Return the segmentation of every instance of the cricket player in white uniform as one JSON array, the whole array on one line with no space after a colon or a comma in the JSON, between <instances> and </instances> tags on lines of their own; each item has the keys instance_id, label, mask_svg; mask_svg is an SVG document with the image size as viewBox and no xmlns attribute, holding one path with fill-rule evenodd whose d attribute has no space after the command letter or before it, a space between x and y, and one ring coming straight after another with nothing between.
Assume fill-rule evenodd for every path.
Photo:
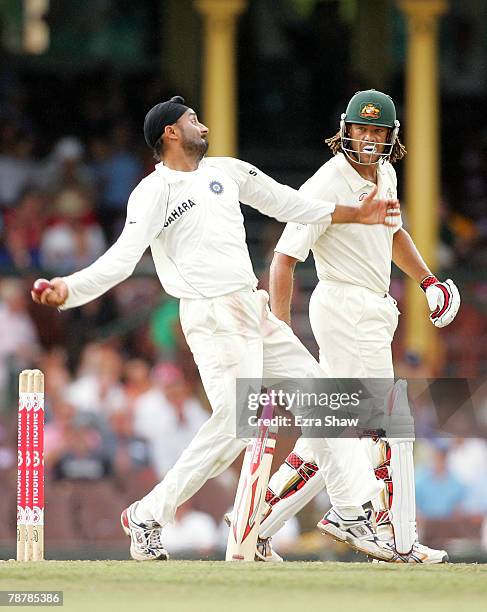
<instances>
[{"instance_id":1,"label":"cricket player in white uniform","mask_svg":"<svg viewBox=\"0 0 487 612\"><path fill-rule=\"evenodd\" d=\"M246 446L246 441L236 437L236 378L311 378L323 376L323 371L286 324L270 313L267 293L258 290L246 243L244 225L239 200L279 220L326 225L343 222L395 225L401 216L396 198L374 200L374 193L367 197L361 209L311 198L273 180L251 165L233 158L205 158L208 130L180 96L152 107L145 118L144 137L159 161L152 173L141 181L130 196L125 226L117 242L92 265L67 277L52 279L51 284L40 296L32 295L34 301L64 309L80 306L96 298L131 275L141 256L150 247L158 276L166 292L180 299L181 324L199 370L213 413L160 484L122 513L122 526L131 539L131 556L137 560L167 559L168 555L161 542L161 529L173 519L177 508L200 489L203 484L226 469ZM391 559L391 549L379 542L362 508L364 502L379 493L381 487L369 469L365 451L357 439L346 464L334 440L316 440L309 444L333 504L344 518L336 528L353 547L379 559Z\"/></svg>"},{"instance_id":2,"label":"cricket player in white uniform","mask_svg":"<svg viewBox=\"0 0 487 612\"><path fill-rule=\"evenodd\" d=\"M395 301L389 294L391 260L425 291L433 324L438 327L446 326L454 319L460 304L459 292L452 281L439 282L426 265L402 223L394 227L377 226L288 223L275 249L270 280L271 311L289 325L294 269L297 262L304 261L312 249L319 281L310 299L309 312L311 326L319 348L320 362L332 377L394 379L391 345L399 314ZM341 120L339 133L326 141L334 154L299 190L302 194L327 200L353 202L358 207L376 186L380 197L396 198L396 174L392 164L403 157L406 152L398 137L399 124L392 99L378 90L360 91L352 97ZM395 562L437 563L447 560L446 552L431 549L418 543L416 532L413 451L414 430L411 417L404 438L397 437L364 439L377 478L384 482L384 491L373 502L378 535L395 549ZM271 479L267 493L268 513L260 527L260 538L269 538L325 486L322 479L317 473L314 456L308 440L300 439L286 461ZM394 393L407 402L404 381L396 383ZM324 534L330 517L336 520L333 508L317 526ZM268 546L268 557L278 560L277 554Z\"/></svg>"}]
</instances>

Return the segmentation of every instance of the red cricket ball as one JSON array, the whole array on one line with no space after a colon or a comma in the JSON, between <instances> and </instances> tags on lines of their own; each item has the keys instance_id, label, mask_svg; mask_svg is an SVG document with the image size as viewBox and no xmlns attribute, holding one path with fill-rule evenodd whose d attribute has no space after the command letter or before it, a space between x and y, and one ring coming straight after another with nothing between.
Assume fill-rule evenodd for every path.
<instances>
[{"instance_id":1,"label":"red cricket ball","mask_svg":"<svg viewBox=\"0 0 487 612\"><path fill-rule=\"evenodd\" d=\"M45 279L41 278L42 279L38 279L33 283L32 290L36 295L40 296L47 288L51 288L51 285L49 281Z\"/></svg>"}]
</instances>

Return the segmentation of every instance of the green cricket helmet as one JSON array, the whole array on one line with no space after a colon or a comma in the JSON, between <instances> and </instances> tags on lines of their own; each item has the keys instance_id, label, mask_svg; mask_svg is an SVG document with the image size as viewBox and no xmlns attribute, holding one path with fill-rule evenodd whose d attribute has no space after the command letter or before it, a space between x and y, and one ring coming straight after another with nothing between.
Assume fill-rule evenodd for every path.
<instances>
[{"instance_id":1,"label":"green cricket helmet","mask_svg":"<svg viewBox=\"0 0 487 612\"><path fill-rule=\"evenodd\" d=\"M344 152L352 161L364 165L376 164L389 158L398 135L400 124L396 117L396 111L394 103L390 96L374 89L357 92L350 100L345 111L341 116L340 127L341 146ZM346 128L347 124L373 125L390 129L388 142L361 141L349 138ZM353 141L366 146L361 150L357 151L352 148ZM360 159L363 153L371 160L375 158L375 160L366 162ZM377 152L378 146L383 146L383 152Z\"/></svg>"}]
</instances>

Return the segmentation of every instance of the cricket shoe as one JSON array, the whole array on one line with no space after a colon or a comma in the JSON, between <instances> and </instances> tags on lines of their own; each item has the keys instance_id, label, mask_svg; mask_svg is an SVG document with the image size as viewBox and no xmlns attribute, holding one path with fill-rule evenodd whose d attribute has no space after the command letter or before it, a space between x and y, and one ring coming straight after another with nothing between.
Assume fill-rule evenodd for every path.
<instances>
[{"instance_id":1,"label":"cricket shoe","mask_svg":"<svg viewBox=\"0 0 487 612\"><path fill-rule=\"evenodd\" d=\"M380 541L376 535L369 520L364 516L360 516L352 520L341 517L333 507L325 515L317 525L318 528L323 535L327 535L339 542L347 543L358 552L361 552L374 559L385 561L391 561L394 556L394 551L388 543Z\"/></svg>"},{"instance_id":2,"label":"cricket shoe","mask_svg":"<svg viewBox=\"0 0 487 612\"><path fill-rule=\"evenodd\" d=\"M282 557L273 549L271 542L272 538L270 537L266 538L262 538L258 537L256 546L255 561L279 563L284 561Z\"/></svg>"},{"instance_id":3,"label":"cricket shoe","mask_svg":"<svg viewBox=\"0 0 487 612\"><path fill-rule=\"evenodd\" d=\"M416 541L413 546L411 551L406 554L401 554L394 550L394 558L387 562L392 563L405 563L428 564L434 564L447 563L449 559L448 553L444 550L439 550L430 548Z\"/></svg>"},{"instance_id":4,"label":"cricket shoe","mask_svg":"<svg viewBox=\"0 0 487 612\"><path fill-rule=\"evenodd\" d=\"M139 523L134 520L134 510L139 502L135 502L121 513L121 522L122 528L126 535L131 538L130 554L133 559L139 561L162 561L169 559L169 554L164 548L161 541L161 527L157 522L152 520L144 523Z\"/></svg>"},{"instance_id":5,"label":"cricket shoe","mask_svg":"<svg viewBox=\"0 0 487 612\"><path fill-rule=\"evenodd\" d=\"M256 548L255 556L254 560L258 562L283 562L283 558L273 549L271 542L272 538L270 537L266 538L262 538L258 537ZM231 524L231 513L224 514L224 521L230 528Z\"/></svg>"}]
</instances>

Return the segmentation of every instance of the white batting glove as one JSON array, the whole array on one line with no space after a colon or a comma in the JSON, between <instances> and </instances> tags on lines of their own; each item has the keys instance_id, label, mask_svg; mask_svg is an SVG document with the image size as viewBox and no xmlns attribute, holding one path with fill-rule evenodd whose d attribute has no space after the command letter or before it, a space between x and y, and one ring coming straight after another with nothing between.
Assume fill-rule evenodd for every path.
<instances>
[{"instance_id":1,"label":"white batting glove","mask_svg":"<svg viewBox=\"0 0 487 612\"><path fill-rule=\"evenodd\" d=\"M432 275L425 278L420 284L421 288L425 291L426 297L430 311L430 320L436 327L441 328L451 324L457 313L461 303L459 292L456 286L450 278L441 283L436 277Z\"/></svg>"}]
</instances>

